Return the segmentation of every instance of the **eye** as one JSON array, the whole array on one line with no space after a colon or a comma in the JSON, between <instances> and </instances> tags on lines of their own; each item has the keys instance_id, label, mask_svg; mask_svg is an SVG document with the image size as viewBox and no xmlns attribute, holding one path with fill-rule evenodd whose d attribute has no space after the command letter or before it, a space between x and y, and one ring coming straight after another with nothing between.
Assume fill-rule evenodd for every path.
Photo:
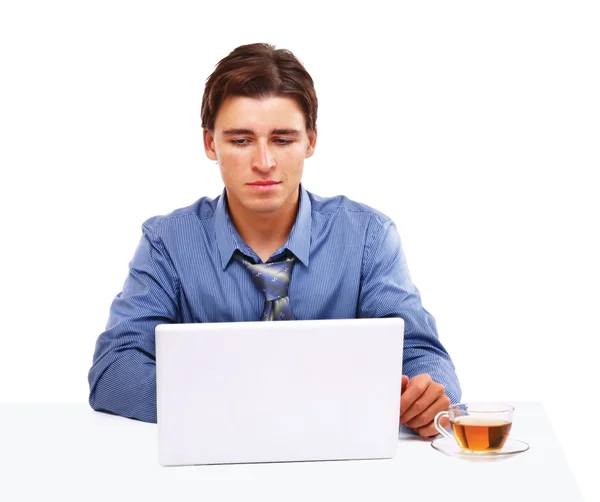
<instances>
[{"instance_id":1,"label":"eye","mask_svg":"<svg viewBox=\"0 0 600 502\"><path fill-rule=\"evenodd\" d=\"M243 138L235 138L237 139L233 139L229 142L235 146L245 147L246 146L249 144L247 139Z\"/></svg>"},{"instance_id":2,"label":"eye","mask_svg":"<svg viewBox=\"0 0 600 502\"><path fill-rule=\"evenodd\" d=\"M286 146L291 144L295 141L291 139L281 138L276 138L275 141L276 144L282 146Z\"/></svg>"}]
</instances>

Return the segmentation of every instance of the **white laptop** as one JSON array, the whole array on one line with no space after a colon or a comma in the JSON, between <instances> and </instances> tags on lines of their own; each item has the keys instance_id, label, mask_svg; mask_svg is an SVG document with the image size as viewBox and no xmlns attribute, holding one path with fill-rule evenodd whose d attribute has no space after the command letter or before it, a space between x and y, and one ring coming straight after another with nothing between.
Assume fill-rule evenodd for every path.
<instances>
[{"instance_id":1,"label":"white laptop","mask_svg":"<svg viewBox=\"0 0 600 502\"><path fill-rule=\"evenodd\" d=\"M404 323L401 318L185 324L165 324L156 326L157 415L160 465L175 465L389 458L395 457L398 442Z\"/></svg>"}]
</instances>

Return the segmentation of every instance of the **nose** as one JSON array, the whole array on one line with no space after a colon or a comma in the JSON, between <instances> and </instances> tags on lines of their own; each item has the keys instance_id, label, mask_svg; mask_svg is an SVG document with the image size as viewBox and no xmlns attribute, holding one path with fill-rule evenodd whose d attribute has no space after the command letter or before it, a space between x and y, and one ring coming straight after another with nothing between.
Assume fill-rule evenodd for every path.
<instances>
[{"instance_id":1,"label":"nose","mask_svg":"<svg viewBox=\"0 0 600 502\"><path fill-rule=\"evenodd\" d=\"M275 161L273 156L266 142L259 141L256 148L254 157L252 167L263 172L267 172L275 166Z\"/></svg>"}]
</instances>

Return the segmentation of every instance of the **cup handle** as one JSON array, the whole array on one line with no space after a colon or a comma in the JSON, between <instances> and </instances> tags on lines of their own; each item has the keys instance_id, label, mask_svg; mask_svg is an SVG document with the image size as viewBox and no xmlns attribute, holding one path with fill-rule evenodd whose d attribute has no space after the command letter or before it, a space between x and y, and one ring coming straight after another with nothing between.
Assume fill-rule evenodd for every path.
<instances>
[{"instance_id":1,"label":"cup handle","mask_svg":"<svg viewBox=\"0 0 600 502\"><path fill-rule=\"evenodd\" d=\"M440 419L444 417L444 416L449 417L449 415L448 411L442 411L437 414L434 419L434 425L435 427L441 435L445 437L454 441L455 440L454 436L441 426L440 421Z\"/></svg>"}]
</instances>

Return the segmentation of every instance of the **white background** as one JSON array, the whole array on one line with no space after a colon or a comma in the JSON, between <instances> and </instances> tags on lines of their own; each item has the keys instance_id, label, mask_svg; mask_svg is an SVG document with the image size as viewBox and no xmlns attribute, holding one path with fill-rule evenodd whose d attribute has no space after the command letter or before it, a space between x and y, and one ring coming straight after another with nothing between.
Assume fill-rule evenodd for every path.
<instances>
[{"instance_id":1,"label":"white background","mask_svg":"<svg viewBox=\"0 0 600 502\"><path fill-rule=\"evenodd\" d=\"M222 7L176 2L120 2L2 2L0 9L0 112L2 316L0 363L0 401L86 401L87 377L96 338L103 329L112 297L120 291L145 219L221 192L218 168L203 155L199 114L204 83L217 61L240 44L263 41L292 50L313 76L320 101L318 151L305 165L304 186L321 195L345 194L380 209L396 220L414 281L421 291L424 305L437 319L440 336L456 363L465 399L539 400L543 403L584 495L591 500L600 493L585 450L593 447L598 411L596 381L599 289L598 187L596 173L600 166L600 9L595 1L447 1L407 2L391 8L380 0L328 8L326 2L228 2Z\"/></svg>"}]
</instances>

